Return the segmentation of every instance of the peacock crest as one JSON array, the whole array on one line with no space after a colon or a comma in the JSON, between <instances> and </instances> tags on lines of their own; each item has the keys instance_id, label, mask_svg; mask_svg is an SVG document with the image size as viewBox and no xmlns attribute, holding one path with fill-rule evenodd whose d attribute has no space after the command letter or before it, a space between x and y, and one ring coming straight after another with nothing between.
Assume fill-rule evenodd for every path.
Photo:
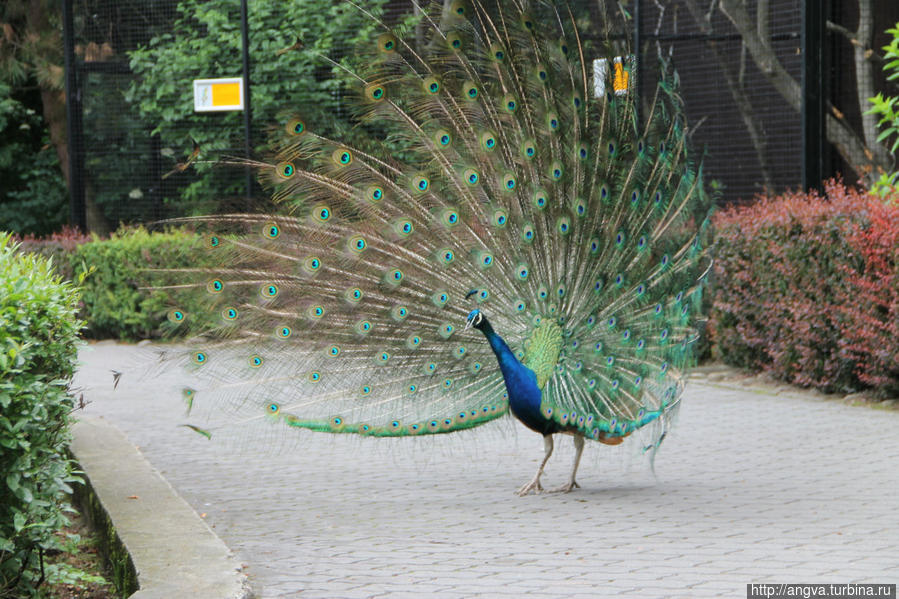
<instances>
[{"instance_id":1,"label":"peacock crest","mask_svg":"<svg viewBox=\"0 0 899 599\"><path fill-rule=\"evenodd\" d=\"M317 431L378 436L428 435L471 428L511 413L545 436L558 431L613 444L652 422L656 428L650 447L664 436L669 416L681 397L701 288L702 231L696 215L707 202L698 170L690 162L680 101L668 78L638 99L623 24L610 15L599 25L600 39L582 38L568 9L526 2L458 2L421 7L425 39L408 40L385 24L367 49L366 68L348 73L358 122L384 135L367 150L323 137L301 115L287 120L275 144L276 156L259 170L278 201L290 207L290 215L226 215L191 220L209 231L204 248L221 267L194 269L177 289L202 309L170 311L169 320L198 334L185 361L210 383L208 389L190 390L190 404L223 402L242 416L239 421Z\"/></svg>"}]
</instances>

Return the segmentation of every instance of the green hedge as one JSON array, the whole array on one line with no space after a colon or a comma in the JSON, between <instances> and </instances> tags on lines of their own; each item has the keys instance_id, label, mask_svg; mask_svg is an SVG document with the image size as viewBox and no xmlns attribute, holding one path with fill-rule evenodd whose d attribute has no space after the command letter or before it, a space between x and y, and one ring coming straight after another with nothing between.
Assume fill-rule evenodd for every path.
<instances>
[{"instance_id":1,"label":"green hedge","mask_svg":"<svg viewBox=\"0 0 899 599\"><path fill-rule=\"evenodd\" d=\"M39 560L43 552L56 547L55 532L66 523L67 496L71 491L69 483L77 480L65 452L69 439L69 422L73 404L67 385L74 373L81 322L76 317L79 293L75 286L56 275L50 261L39 256L18 252L6 234L0 234L0 478L0 596L27 596L40 579Z\"/></svg>"},{"instance_id":2,"label":"green hedge","mask_svg":"<svg viewBox=\"0 0 899 599\"><path fill-rule=\"evenodd\" d=\"M42 239L27 237L19 239L21 251L32 253L51 259L66 280L82 279L82 297L79 316L86 321L85 336L93 338L111 338L129 340L153 339L185 334L189 330L172 326L165 317L176 301L179 307L193 312L196 327L203 328L205 321L195 315L205 313L194 308L208 301L200 286L196 293L182 287L208 275L196 272L213 264L212 258L221 259L204 249L202 236L190 230L178 229L149 232L142 228L120 230L107 239L82 234L71 228Z\"/></svg>"},{"instance_id":3,"label":"green hedge","mask_svg":"<svg viewBox=\"0 0 899 599\"><path fill-rule=\"evenodd\" d=\"M171 306L170 294L164 287L184 283L193 276L188 272L164 272L164 269L191 269L200 267L209 257L202 249L202 238L196 234L179 230L150 233L141 228L119 232L104 240L95 240L78 246L70 256L74 276L85 275L83 287L83 314L87 322L86 335L95 338L111 338L135 340L167 336L166 315Z\"/></svg>"},{"instance_id":4,"label":"green hedge","mask_svg":"<svg viewBox=\"0 0 899 599\"><path fill-rule=\"evenodd\" d=\"M18 244L19 251L38 254L52 261L56 271L64 280L75 280L74 274L71 264L71 255L79 245L89 242L97 238L81 233L77 228L67 226L50 235L39 238L33 235L19 236L13 235L12 240Z\"/></svg>"}]
</instances>

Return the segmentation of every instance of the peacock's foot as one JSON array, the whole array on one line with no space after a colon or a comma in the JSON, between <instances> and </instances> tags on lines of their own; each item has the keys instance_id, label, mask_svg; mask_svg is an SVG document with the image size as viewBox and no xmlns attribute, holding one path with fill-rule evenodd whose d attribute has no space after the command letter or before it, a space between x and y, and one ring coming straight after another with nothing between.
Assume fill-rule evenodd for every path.
<instances>
[{"instance_id":1,"label":"peacock's foot","mask_svg":"<svg viewBox=\"0 0 899 599\"><path fill-rule=\"evenodd\" d=\"M542 493L544 489L543 488L539 480L539 477L535 477L534 479L519 488L516 492L518 496L522 497L532 492L532 491L536 494Z\"/></svg>"},{"instance_id":2,"label":"peacock's foot","mask_svg":"<svg viewBox=\"0 0 899 599\"><path fill-rule=\"evenodd\" d=\"M580 488L580 485L574 480L572 480L567 483L561 486L552 489L547 492L550 493L566 493L570 492L576 488Z\"/></svg>"}]
</instances>

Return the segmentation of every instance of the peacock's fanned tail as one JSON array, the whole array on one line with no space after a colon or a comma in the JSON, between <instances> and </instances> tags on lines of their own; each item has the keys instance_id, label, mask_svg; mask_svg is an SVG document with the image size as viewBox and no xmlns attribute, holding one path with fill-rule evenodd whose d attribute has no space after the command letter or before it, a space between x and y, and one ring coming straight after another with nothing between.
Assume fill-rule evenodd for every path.
<instances>
[{"instance_id":1,"label":"peacock's fanned tail","mask_svg":"<svg viewBox=\"0 0 899 599\"><path fill-rule=\"evenodd\" d=\"M544 416L610 443L667 414L680 400L701 287L701 234L693 214L706 202L699 170L689 162L681 105L669 78L637 98L631 58L622 34L628 27L610 18L598 28L603 39L584 42L567 10L520 1L486 2L474 0L422 7L424 36L407 39L384 24L369 48L366 70L352 73L356 116L367 129L384 137L367 151L319 136L301 115L286 121L272 165L261 168L277 199L292 206L292 216L232 215L192 220L208 228L207 249L221 266L184 273L183 293L202 297L203 310L169 312L169 319L198 333L187 357L209 388L186 391L192 405L221 400L237 412L236 422L261 421L313 430L385 436L441 433L474 427L508 412L505 384L486 340L477 331L462 331L467 313L477 305L522 361L542 370ZM544 338L552 340L559 357L546 362Z\"/></svg>"}]
</instances>

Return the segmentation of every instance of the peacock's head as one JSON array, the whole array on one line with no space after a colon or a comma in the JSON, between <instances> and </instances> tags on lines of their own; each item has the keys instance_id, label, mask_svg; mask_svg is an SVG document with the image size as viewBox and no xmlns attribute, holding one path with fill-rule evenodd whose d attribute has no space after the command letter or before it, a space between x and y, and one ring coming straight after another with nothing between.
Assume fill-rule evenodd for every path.
<instances>
[{"instance_id":1,"label":"peacock's head","mask_svg":"<svg viewBox=\"0 0 899 599\"><path fill-rule=\"evenodd\" d=\"M464 330L467 330L469 327L473 327L477 329L482 329L487 323L486 319L479 309L474 309L469 313Z\"/></svg>"}]
</instances>

